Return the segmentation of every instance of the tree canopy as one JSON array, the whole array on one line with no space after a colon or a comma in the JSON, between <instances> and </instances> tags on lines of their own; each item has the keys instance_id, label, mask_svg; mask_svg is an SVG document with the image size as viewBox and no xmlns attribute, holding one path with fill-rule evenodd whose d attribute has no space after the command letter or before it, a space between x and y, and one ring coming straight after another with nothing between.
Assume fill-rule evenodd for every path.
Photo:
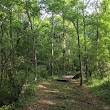
<instances>
[{"instance_id":1,"label":"tree canopy","mask_svg":"<svg viewBox=\"0 0 110 110\"><path fill-rule=\"evenodd\" d=\"M75 72L80 71L80 85L84 84L84 80L89 80L93 75L97 78L102 78L102 79L110 73L110 13L110 0L1 0L0 3L0 64L0 105L8 104L18 99L24 84L28 84L32 82L38 82L42 79L45 79L51 76L57 75L70 74ZM107 80L110 81L109 77Z\"/></svg>"}]
</instances>

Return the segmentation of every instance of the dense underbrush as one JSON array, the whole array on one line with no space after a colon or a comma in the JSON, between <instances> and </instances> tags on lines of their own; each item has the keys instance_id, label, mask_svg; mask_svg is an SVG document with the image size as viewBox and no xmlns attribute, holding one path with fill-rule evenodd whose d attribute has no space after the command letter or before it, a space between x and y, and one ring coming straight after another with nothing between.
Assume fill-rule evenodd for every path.
<instances>
[{"instance_id":1,"label":"dense underbrush","mask_svg":"<svg viewBox=\"0 0 110 110\"><path fill-rule=\"evenodd\" d=\"M11 100L11 97L10 99L11 95L7 100L6 98L4 98L5 104L4 102L4 106L1 107L0 110L16 110L14 109L18 110L17 109L22 107L26 105L28 103L33 99L35 98L36 88L36 84L30 84L32 83L25 85L24 84L21 92L19 95L19 96L18 100L14 102L13 100L13 102L9 104L8 100Z\"/></svg>"},{"instance_id":2,"label":"dense underbrush","mask_svg":"<svg viewBox=\"0 0 110 110\"><path fill-rule=\"evenodd\" d=\"M110 105L110 73L108 73L104 76L106 77L101 78L97 78L93 76L90 80L89 78L89 81L85 84L87 84L87 86L91 87L91 92L98 97L100 98L98 99L100 99L109 105Z\"/></svg>"}]
</instances>

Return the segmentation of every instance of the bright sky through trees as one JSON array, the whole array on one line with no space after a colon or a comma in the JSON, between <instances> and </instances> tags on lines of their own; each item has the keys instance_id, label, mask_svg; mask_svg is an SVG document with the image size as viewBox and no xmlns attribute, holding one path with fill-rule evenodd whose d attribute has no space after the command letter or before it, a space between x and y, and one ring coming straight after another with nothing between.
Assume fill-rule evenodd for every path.
<instances>
[{"instance_id":1,"label":"bright sky through trees","mask_svg":"<svg viewBox=\"0 0 110 110\"><path fill-rule=\"evenodd\" d=\"M98 4L103 0L84 0L86 7L85 6L86 14L92 14L95 10L97 4ZM51 15L52 14L48 11L47 13L45 10L46 9L42 10L41 11L42 16L41 19L44 19L46 17L50 17ZM67 0L67 1L68 1L69 0ZM83 0L81 0L81 1L82 1Z\"/></svg>"},{"instance_id":2,"label":"bright sky through trees","mask_svg":"<svg viewBox=\"0 0 110 110\"><path fill-rule=\"evenodd\" d=\"M0 0L0 106L13 106L14 108L10 110L14 110L16 109L13 104L16 106L24 106L28 102L24 100L26 95L30 97L32 91L33 96L39 101L40 101L38 97L34 96L34 92L36 85L43 81L50 80L57 81L53 79L65 75L72 75L71 80L67 80L73 82L77 79L79 86L77 84L77 90L80 86L82 93L82 88L81 86L87 83L93 87L95 91L95 94L106 100L103 101L110 103L110 68L110 5L110 0L47 0ZM50 107L57 107L56 110L69 109L67 110L75 109L74 107L75 103L79 102L82 107L76 110L88 110L88 106L92 106L91 99L89 104L82 100L78 100L74 101L75 97L70 97L68 94L67 97L61 95L61 97L56 97L56 94L52 94L61 102L60 98L68 100L68 102L65 106L59 105L60 106L53 105ZM75 91L73 87L69 87L73 96ZM96 109L89 109L92 110L103 110L98 108L97 103L94 103L96 106ZM70 100L73 107L69 108L66 108L66 105L70 106ZM61 92L63 89L66 91L65 85L63 88L60 88ZM53 84L47 86L51 86L54 87L54 84ZM82 106L81 101L84 105L84 109ZM40 108L40 110L48 110ZM73 81L73 74L75 79ZM36 105L35 110L38 109ZM2 110L9 110L3 108ZM83 87L84 91L87 90ZM80 93L76 95L80 96ZM85 108L86 105L88 105L86 109ZM83 98L87 99L85 96ZM50 110L54 109L49 109Z\"/></svg>"}]
</instances>

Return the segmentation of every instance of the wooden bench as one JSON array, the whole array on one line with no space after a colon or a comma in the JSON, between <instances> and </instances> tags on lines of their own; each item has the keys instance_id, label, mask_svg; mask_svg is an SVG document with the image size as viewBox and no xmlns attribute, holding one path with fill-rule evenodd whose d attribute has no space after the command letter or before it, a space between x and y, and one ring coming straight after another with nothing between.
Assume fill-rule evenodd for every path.
<instances>
[{"instance_id":1,"label":"wooden bench","mask_svg":"<svg viewBox=\"0 0 110 110\"><path fill-rule=\"evenodd\" d=\"M63 75L61 78L57 79L57 81L68 82L72 80L73 79L78 79L80 76L80 71L77 72L71 75Z\"/></svg>"}]
</instances>

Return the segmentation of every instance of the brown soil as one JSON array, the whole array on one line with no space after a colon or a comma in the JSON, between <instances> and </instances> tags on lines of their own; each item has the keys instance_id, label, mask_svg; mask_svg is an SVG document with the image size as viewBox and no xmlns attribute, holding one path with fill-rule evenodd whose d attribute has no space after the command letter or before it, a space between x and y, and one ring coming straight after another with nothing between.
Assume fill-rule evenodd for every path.
<instances>
[{"instance_id":1,"label":"brown soil","mask_svg":"<svg viewBox=\"0 0 110 110\"><path fill-rule=\"evenodd\" d=\"M95 96L90 93L90 89L84 86L79 86L79 82L78 80L74 80L70 82L61 82L50 80L49 81L40 83L41 84L37 85L36 98L36 100L31 100L31 103L30 103L26 106L21 109L22 110L110 110L110 107L105 104L105 103L101 101Z\"/></svg>"}]
</instances>

